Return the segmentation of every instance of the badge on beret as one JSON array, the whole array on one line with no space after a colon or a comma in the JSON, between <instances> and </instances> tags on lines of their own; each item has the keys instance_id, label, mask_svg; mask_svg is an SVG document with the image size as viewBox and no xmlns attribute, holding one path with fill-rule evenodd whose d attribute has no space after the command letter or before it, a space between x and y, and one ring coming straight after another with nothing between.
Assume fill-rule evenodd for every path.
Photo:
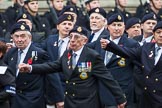
<instances>
[{"instance_id":1,"label":"badge on beret","mask_svg":"<svg viewBox=\"0 0 162 108\"><path fill-rule=\"evenodd\" d=\"M71 16L69 14L67 18L69 20L71 20Z\"/></svg>"},{"instance_id":2,"label":"badge on beret","mask_svg":"<svg viewBox=\"0 0 162 108\"><path fill-rule=\"evenodd\" d=\"M80 28L79 26L77 29L78 32L81 32L82 30L81 26Z\"/></svg>"},{"instance_id":3,"label":"badge on beret","mask_svg":"<svg viewBox=\"0 0 162 108\"><path fill-rule=\"evenodd\" d=\"M121 20L121 16L119 14L118 16L118 20Z\"/></svg>"},{"instance_id":4,"label":"badge on beret","mask_svg":"<svg viewBox=\"0 0 162 108\"><path fill-rule=\"evenodd\" d=\"M99 13L99 9L98 8L94 11L98 13Z\"/></svg>"},{"instance_id":5,"label":"badge on beret","mask_svg":"<svg viewBox=\"0 0 162 108\"><path fill-rule=\"evenodd\" d=\"M83 80L88 78L88 74L85 72L81 72L80 76L81 80L82 78Z\"/></svg>"},{"instance_id":6,"label":"badge on beret","mask_svg":"<svg viewBox=\"0 0 162 108\"><path fill-rule=\"evenodd\" d=\"M121 58L118 62L118 64L120 67L124 67L126 64L125 58Z\"/></svg>"},{"instance_id":7,"label":"badge on beret","mask_svg":"<svg viewBox=\"0 0 162 108\"><path fill-rule=\"evenodd\" d=\"M20 29L23 30L25 30L25 26L23 25L21 25Z\"/></svg>"},{"instance_id":8,"label":"badge on beret","mask_svg":"<svg viewBox=\"0 0 162 108\"><path fill-rule=\"evenodd\" d=\"M75 9L71 8L70 7L70 11L73 11Z\"/></svg>"},{"instance_id":9,"label":"badge on beret","mask_svg":"<svg viewBox=\"0 0 162 108\"><path fill-rule=\"evenodd\" d=\"M24 13L22 17L25 19L27 18L27 15L25 14Z\"/></svg>"},{"instance_id":10,"label":"badge on beret","mask_svg":"<svg viewBox=\"0 0 162 108\"><path fill-rule=\"evenodd\" d=\"M153 19L156 19L156 17L154 13Z\"/></svg>"}]
</instances>

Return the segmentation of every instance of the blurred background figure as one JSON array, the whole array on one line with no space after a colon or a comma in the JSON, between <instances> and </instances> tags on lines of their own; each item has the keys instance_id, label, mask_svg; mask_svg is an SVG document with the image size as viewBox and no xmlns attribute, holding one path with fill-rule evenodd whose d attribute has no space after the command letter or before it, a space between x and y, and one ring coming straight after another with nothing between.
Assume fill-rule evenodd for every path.
<instances>
[{"instance_id":1,"label":"blurred background figure","mask_svg":"<svg viewBox=\"0 0 162 108\"><path fill-rule=\"evenodd\" d=\"M76 11L77 17L76 25L79 26L87 27L87 15L86 17L87 14L85 12L85 8L84 8L82 0L77 1L79 0L67 0L67 3L65 4L69 5L74 6L74 7ZM80 6L77 6L77 4L80 4Z\"/></svg>"},{"instance_id":2,"label":"blurred background figure","mask_svg":"<svg viewBox=\"0 0 162 108\"><path fill-rule=\"evenodd\" d=\"M86 9L88 12L92 9L97 7L101 7L100 4L99 0L85 0L85 3Z\"/></svg>"},{"instance_id":3,"label":"blurred background figure","mask_svg":"<svg viewBox=\"0 0 162 108\"><path fill-rule=\"evenodd\" d=\"M50 1L49 11L45 12L44 17L46 17L50 25L51 30L52 29L56 28L57 18L61 15L59 15L61 11L64 7L64 0L48 0L46 1Z\"/></svg>"},{"instance_id":4,"label":"blurred background figure","mask_svg":"<svg viewBox=\"0 0 162 108\"><path fill-rule=\"evenodd\" d=\"M46 18L45 17L41 17L38 13L39 5L38 0L25 0L24 2L24 6L27 12L27 14L29 14L32 20L33 21L31 21L33 25L32 30L33 32L37 32L37 35L38 33L40 37L37 38L37 40L34 40L39 43L43 41L51 34L50 27L50 26Z\"/></svg>"},{"instance_id":5,"label":"blurred background figure","mask_svg":"<svg viewBox=\"0 0 162 108\"><path fill-rule=\"evenodd\" d=\"M16 19L18 15L22 13L24 10L23 8L24 4L24 0L13 0L13 5L8 7L5 12L5 13L7 16L9 20L10 28L15 22L16 24Z\"/></svg>"},{"instance_id":6,"label":"blurred background figure","mask_svg":"<svg viewBox=\"0 0 162 108\"><path fill-rule=\"evenodd\" d=\"M127 20L132 17L131 13L129 12L125 9L127 5L128 1L126 0L115 0L115 8L110 11L109 12L107 15L108 18L112 15L116 13L117 13L121 14L124 18L125 24Z\"/></svg>"},{"instance_id":7,"label":"blurred background figure","mask_svg":"<svg viewBox=\"0 0 162 108\"><path fill-rule=\"evenodd\" d=\"M0 40L5 40L5 35L9 29L9 20L7 16L4 12L0 12ZM2 0L0 0L0 5L4 5L3 4L1 4L5 2Z\"/></svg>"},{"instance_id":8,"label":"blurred background figure","mask_svg":"<svg viewBox=\"0 0 162 108\"><path fill-rule=\"evenodd\" d=\"M140 6L142 7L138 7L136 11L136 17L141 18L146 14L150 13L154 13L156 16L158 21L161 21L162 19L162 1L160 0L150 0L143 5Z\"/></svg>"}]
</instances>

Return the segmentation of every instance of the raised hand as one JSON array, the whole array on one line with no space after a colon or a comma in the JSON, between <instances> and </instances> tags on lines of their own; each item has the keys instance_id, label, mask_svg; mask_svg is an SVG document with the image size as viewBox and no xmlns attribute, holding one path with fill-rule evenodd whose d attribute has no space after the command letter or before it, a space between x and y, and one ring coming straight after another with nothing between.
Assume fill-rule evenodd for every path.
<instances>
[{"instance_id":1,"label":"raised hand","mask_svg":"<svg viewBox=\"0 0 162 108\"><path fill-rule=\"evenodd\" d=\"M31 71L31 65L23 63L19 64L18 66L20 73L30 73Z\"/></svg>"}]
</instances>

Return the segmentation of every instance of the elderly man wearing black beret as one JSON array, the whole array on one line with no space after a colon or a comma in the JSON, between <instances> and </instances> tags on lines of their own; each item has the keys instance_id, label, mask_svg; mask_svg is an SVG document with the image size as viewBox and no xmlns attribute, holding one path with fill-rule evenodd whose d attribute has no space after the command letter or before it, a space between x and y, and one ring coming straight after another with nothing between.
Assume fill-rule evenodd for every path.
<instances>
[{"instance_id":1,"label":"elderly man wearing black beret","mask_svg":"<svg viewBox=\"0 0 162 108\"><path fill-rule=\"evenodd\" d=\"M141 99L140 103L141 103L139 108L162 108L162 88L161 84L162 76L162 55L161 57L162 49L162 23L161 21L157 23L153 30L153 35L155 40L154 42L146 43L142 46L138 48L132 48L132 49L125 47L120 46L115 44L111 41L104 39L101 40L101 44L102 48L103 48L121 56L127 58L134 60L142 64L141 66L141 70L142 72L140 73L142 77L140 78L140 82L142 86L142 92Z\"/></svg>"},{"instance_id":2,"label":"elderly man wearing black beret","mask_svg":"<svg viewBox=\"0 0 162 108\"><path fill-rule=\"evenodd\" d=\"M44 94L45 92L44 83L45 76L39 75L35 75L23 74L19 73L18 64L24 62L30 64L39 63L43 63L49 60L49 57L46 52L41 49L36 47L36 46L31 43L32 37L29 26L27 25L23 22L18 22L12 26L11 35L12 36L15 47L11 48L6 54L4 58L4 62L9 66L12 68L12 73L16 79L16 94L11 100L11 108L46 108L45 103L45 99Z\"/></svg>"},{"instance_id":3,"label":"elderly man wearing black beret","mask_svg":"<svg viewBox=\"0 0 162 108\"><path fill-rule=\"evenodd\" d=\"M127 100L126 108L133 108L135 107L134 96L134 84L133 73L133 69L134 65L130 59L127 59L119 56L108 51L103 50L100 45L100 42L96 41L97 42L94 42L96 46L95 47L96 51L98 51L103 58L106 66L110 71L113 76L118 82L120 86L124 92L126 96ZM134 40L127 37L126 34L124 34L125 27L124 20L123 16L121 14L117 13L118 14L114 14L108 18L107 22L108 29L110 34L105 37L103 37L100 39L104 38L112 40L115 44L117 44L121 46L130 47L130 48L139 47L139 43ZM106 107L107 108L117 108L117 104L112 94L106 90L104 86L101 86L101 91L100 93L102 102Z\"/></svg>"},{"instance_id":4,"label":"elderly man wearing black beret","mask_svg":"<svg viewBox=\"0 0 162 108\"><path fill-rule=\"evenodd\" d=\"M67 50L60 59L54 62L50 62L43 64L32 65L32 66L28 64L20 64L19 67L20 71L30 73L30 74L35 73L39 74L46 73L63 72L65 75L66 80L65 99L65 104L64 108L102 108L100 102L100 100L98 92L98 81L100 80L105 86L108 89L113 93L118 104L118 108L124 108L126 102L122 92L119 86L115 80L112 77L110 73L105 66L101 57L98 53L91 49L85 46L86 43L88 38L87 37L87 30L82 27L78 26L71 30L71 31L69 35L70 41L70 50Z\"/></svg>"}]
</instances>

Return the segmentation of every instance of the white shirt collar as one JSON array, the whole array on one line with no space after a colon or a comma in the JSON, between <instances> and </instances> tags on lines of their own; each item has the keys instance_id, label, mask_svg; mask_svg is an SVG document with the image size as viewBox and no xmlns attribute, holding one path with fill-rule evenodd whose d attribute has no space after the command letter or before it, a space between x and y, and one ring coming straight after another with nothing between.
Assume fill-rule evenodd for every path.
<instances>
[{"instance_id":1,"label":"white shirt collar","mask_svg":"<svg viewBox=\"0 0 162 108\"><path fill-rule=\"evenodd\" d=\"M28 52L30 45L31 47L31 42L30 42L27 47L23 50L22 49L23 53L27 54L26 53ZM18 50L20 50L19 48Z\"/></svg>"},{"instance_id":2,"label":"white shirt collar","mask_svg":"<svg viewBox=\"0 0 162 108\"><path fill-rule=\"evenodd\" d=\"M143 37L142 41L143 40L145 39L146 40L144 41L148 43L149 41L150 43L153 37L153 36L153 35L146 38Z\"/></svg>"},{"instance_id":3,"label":"white shirt collar","mask_svg":"<svg viewBox=\"0 0 162 108\"><path fill-rule=\"evenodd\" d=\"M75 52L74 51L72 52L77 54L77 56L81 56L80 55L83 49L83 46L82 48Z\"/></svg>"},{"instance_id":4,"label":"white shirt collar","mask_svg":"<svg viewBox=\"0 0 162 108\"><path fill-rule=\"evenodd\" d=\"M116 44L118 44L121 37L117 38L113 40L112 39L110 35L110 40L114 42Z\"/></svg>"},{"instance_id":5,"label":"white shirt collar","mask_svg":"<svg viewBox=\"0 0 162 108\"><path fill-rule=\"evenodd\" d=\"M97 32L95 34L91 42L92 42L96 41L102 32L103 32L104 28L105 27L102 28ZM92 34L94 33L93 31Z\"/></svg>"},{"instance_id":6,"label":"white shirt collar","mask_svg":"<svg viewBox=\"0 0 162 108\"><path fill-rule=\"evenodd\" d=\"M68 36L64 38L60 38L59 36L59 40L63 40L65 42L69 41L69 37Z\"/></svg>"}]
</instances>

